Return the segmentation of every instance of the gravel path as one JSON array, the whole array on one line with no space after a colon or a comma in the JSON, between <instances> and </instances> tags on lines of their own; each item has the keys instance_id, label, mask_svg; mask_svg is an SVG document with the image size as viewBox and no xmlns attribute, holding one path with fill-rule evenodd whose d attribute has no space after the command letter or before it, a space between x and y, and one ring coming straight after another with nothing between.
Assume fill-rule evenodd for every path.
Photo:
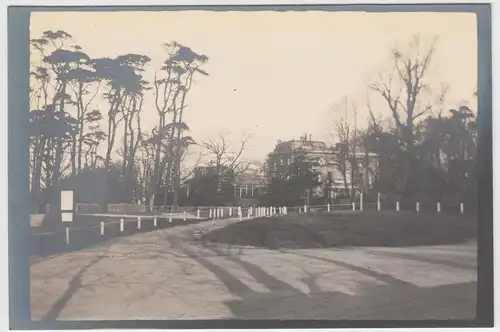
<instances>
[{"instance_id":1,"label":"gravel path","mask_svg":"<svg viewBox=\"0 0 500 332\"><path fill-rule=\"evenodd\" d=\"M116 239L96 247L43 260L31 266L32 315L34 320L81 320L250 318L301 319L469 319L475 316L476 294L476 244L472 242L455 245L402 248L369 247L342 249L324 248L292 250L275 250L208 243L199 240L207 233L237 221L233 219L175 227Z\"/></svg>"}]
</instances>

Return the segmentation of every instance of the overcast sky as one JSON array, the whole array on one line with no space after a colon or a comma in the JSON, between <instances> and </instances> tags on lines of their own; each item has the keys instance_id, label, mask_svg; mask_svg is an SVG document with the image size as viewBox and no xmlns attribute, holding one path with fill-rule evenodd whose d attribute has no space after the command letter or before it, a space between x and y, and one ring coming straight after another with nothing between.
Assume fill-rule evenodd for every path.
<instances>
[{"instance_id":1,"label":"overcast sky","mask_svg":"<svg viewBox=\"0 0 500 332\"><path fill-rule=\"evenodd\" d=\"M423 40L431 40L435 34L439 36L436 52L429 73L429 83L439 88L442 83L450 84L445 107L454 107L463 100L475 103L472 97L477 85L477 36L475 15L460 13L386 13L340 12L219 12L185 11L181 12L75 12L33 13L31 19L31 38L38 38L44 30L66 30L90 57L112 57L127 53L142 53L152 58L151 67L145 72L145 79L152 82L154 69L159 67L165 56L162 43L177 41L211 58L205 67L210 76L198 78L188 97L185 119L195 140L206 140L214 137L220 132L227 132L237 137L245 130L255 134L245 157L263 159L273 149L277 140L297 139L306 132L312 134L313 139L326 139L333 126L332 106L347 96L359 102L359 118L366 118L365 100L367 95L367 86L388 63L392 49L396 44L405 45L413 35L420 34ZM142 119L143 129L150 129L157 123L157 117L152 93L146 97ZM388 115L387 108L380 98L370 92L370 100L376 113ZM105 112L107 106L101 101L100 109Z\"/></svg>"}]
</instances>

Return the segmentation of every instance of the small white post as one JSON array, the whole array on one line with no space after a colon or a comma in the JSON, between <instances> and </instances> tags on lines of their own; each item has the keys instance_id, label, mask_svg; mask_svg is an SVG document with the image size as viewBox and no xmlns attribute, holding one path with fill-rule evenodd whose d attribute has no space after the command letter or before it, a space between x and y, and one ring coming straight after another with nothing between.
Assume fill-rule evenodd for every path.
<instances>
[{"instance_id":1,"label":"small white post","mask_svg":"<svg viewBox=\"0 0 500 332\"><path fill-rule=\"evenodd\" d=\"M243 219L243 213L240 213L239 216L239 221L242 221Z\"/></svg>"},{"instance_id":2,"label":"small white post","mask_svg":"<svg viewBox=\"0 0 500 332\"><path fill-rule=\"evenodd\" d=\"M230 206L229 211L229 217L233 216L232 215L232 209Z\"/></svg>"},{"instance_id":3,"label":"small white post","mask_svg":"<svg viewBox=\"0 0 500 332\"><path fill-rule=\"evenodd\" d=\"M377 193L377 211L380 211L381 209L380 197L380 193Z\"/></svg>"},{"instance_id":4,"label":"small white post","mask_svg":"<svg viewBox=\"0 0 500 332\"><path fill-rule=\"evenodd\" d=\"M138 230L141 230L141 218L139 217L138 216L137 223Z\"/></svg>"},{"instance_id":5,"label":"small white post","mask_svg":"<svg viewBox=\"0 0 500 332\"><path fill-rule=\"evenodd\" d=\"M437 206L435 207L437 207L437 211L438 213L441 212L441 206L440 202L437 202Z\"/></svg>"},{"instance_id":6,"label":"small white post","mask_svg":"<svg viewBox=\"0 0 500 332\"><path fill-rule=\"evenodd\" d=\"M278 214L281 215L282 215L282 207L278 207Z\"/></svg>"},{"instance_id":7,"label":"small white post","mask_svg":"<svg viewBox=\"0 0 500 332\"><path fill-rule=\"evenodd\" d=\"M287 207L286 206L282 207L284 208L284 215L287 215Z\"/></svg>"},{"instance_id":8,"label":"small white post","mask_svg":"<svg viewBox=\"0 0 500 332\"><path fill-rule=\"evenodd\" d=\"M157 227L157 216L154 216L153 221L154 227Z\"/></svg>"},{"instance_id":9,"label":"small white post","mask_svg":"<svg viewBox=\"0 0 500 332\"><path fill-rule=\"evenodd\" d=\"M101 221L100 224L100 235L103 236L104 234L104 222Z\"/></svg>"},{"instance_id":10,"label":"small white post","mask_svg":"<svg viewBox=\"0 0 500 332\"><path fill-rule=\"evenodd\" d=\"M420 203L418 200L416 203L416 212L419 212L420 210Z\"/></svg>"},{"instance_id":11,"label":"small white post","mask_svg":"<svg viewBox=\"0 0 500 332\"><path fill-rule=\"evenodd\" d=\"M69 244L70 242L70 238L69 227L66 227L66 244Z\"/></svg>"},{"instance_id":12,"label":"small white post","mask_svg":"<svg viewBox=\"0 0 500 332\"><path fill-rule=\"evenodd\" d=\"M304 213L307 213L307 205L304 205Z\"/></svg>"},{"instance_id":13,"label":"small white post","mask_svg":"<svg viewBox=\"0 0 500 332\"><path fill-rule=\"evenodd\" d=\"M359 206L360 211L363 211L363 193L360 193L360 208Z\"/></svg>"},{"instance_id":14,"label":"small white post","mask_svg":"<svg viewBox=\"0 0 500 332\"><path fill-rule=\"evenodd\" d=\"M187 219L187 214L185 210L183 213L183 221L186 221Z\"/></svg>"},{"instance_id":15,"label":"small white post","mask_svg":"<svg viewBox=\"0 0 500 332\"><path fill-rule=\"evenodd\" d=\"M212 217L212 209L209 209L209 219L213 218Z\"/></svg>"},{"instance_id":16,"label":"small white post","mask_svg":"<svg viewBox=\"0 0 500 332\"><path fill-rule=\"evenodd\" d=\"M327 212L330 212L331 210L331 205L329 204L327 204Z\"/></svg>"},{"instance_id":17,"label":"small white post","mask_svg":"<svg viewBox=\"0 0 500 332\"><path fill-rule=\"evenodd\" d=\"M398 200L396 203L396 211L400 211L400 204Z\"/></svg>"},{"instance_id":18,"label":"small white post","mask_svg":"<svg viewBox=\"0 0 500 332\"><path fill-rule=\"evenodd\" d=\"M123 232L124 230L124 219L120 219L120 232Z\"/></svg>"},{"instance_id":19,"label":"small white post","mask_svg":"<svg viewBox=\"0 0 500 332\"><path fill-rule=\"evenodd\" d=\"M200 219L200 211L198 208L197 213L197 219Z\"/></svg>"},{"instance_id":20,"label":"small white post","mask_svg":"<svg viewBox=\"0 0 500 332\"><path fill-rule=\"evenodd\" d=\"M251 217L251 212L249 208L247 211L247 219L250 219Z\"/></svg>"},{"instance_id":21,"label":"small white post","mask_svg":"<svg viewBox=\"0 0 500 332\"><path fill-rule=\"evenodd\" d=\"M464 203L462 203L464 202L460 203L460 213L463 214L464 214Z\"/></svg>"},{"instance_id":22,"label":"small white post","mask_svg":"<svg viewBox=\"0 0 500 332\"><path fill-rule=\"evenodd\" d=\"M169 223L172 223L172 214L170 211L169 216L169 221L168 219Z\"/></svg>"},{"instance_id":23,"label":"small white post","mask_svg":"<svg viewBox=\"0 0 500 332\"><path fill-rule=\"evenodd\" d=\"M242 209L240 205L238 208L238 216L240 216L241 218L242 214Z\"/></svg>"},{"instance_id":24,"label":"small white post","mask_svg":"<svg viewBox=\"0 0 500 332\"><path fill-rule=\"evenodd\" d=\"M224 210L222 207L220 210L220 217L223 218L224 216Z\"/></svg>"},{"instance_id":25,"label":"small white post","mask_svg":"<svg viewBox=\"0 0 500 332\"><path fill-rule=\"evenodd\" d=\"M355 211L356 209L356 207L355 202L352 202L352 210Z\"/></svg>"}]
</instances>

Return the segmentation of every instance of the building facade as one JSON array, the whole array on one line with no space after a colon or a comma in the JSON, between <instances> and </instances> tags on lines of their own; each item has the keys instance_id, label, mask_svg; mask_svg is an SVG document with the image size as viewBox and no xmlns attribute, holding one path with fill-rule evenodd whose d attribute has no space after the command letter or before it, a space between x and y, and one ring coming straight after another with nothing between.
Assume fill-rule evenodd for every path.
<instances>
[{"instance_id":1,"label":"building facade","mask_svg":"<svg viewBox=\"0 0 500 332\"><path fill-rule=\"evenodd\" d=\"M338 195L347 195L352 188L356 190L367 191L371 188L378 170L378 159L376 154L366 152L359 148L355 152L356 160L358 164L357 171L354 178L354 184L351 183L353 178L350 162L339 160L340 144L334 148L330 147L323 141L313 141L311 135L306 134L298 140L283 141L278 141L274 151L268 155L269 178L278 178L285 179L295 174L291 166L296 164L297 159L300 158L312 165L312 170L319 175L319 179L320 185L312 189L314 196L321 196L328 195L331 197ZM343 173L340 169L345 169L345 179Z\"/></svg>"}]
</instances>

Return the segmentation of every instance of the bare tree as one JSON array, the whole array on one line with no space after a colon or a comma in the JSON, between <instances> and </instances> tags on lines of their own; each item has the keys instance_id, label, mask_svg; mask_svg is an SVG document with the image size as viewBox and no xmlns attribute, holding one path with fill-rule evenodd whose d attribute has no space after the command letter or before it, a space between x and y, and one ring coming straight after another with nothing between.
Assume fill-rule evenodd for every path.
<instances>
[{"instance_id":1,"label":"bare tree","mask_svg":"<svg viewBox=\"0 0 500 332\"><path fill-rule=\"evenodd\" d=\"M248 170L251 164L250 160L242 156L247 147L252 135L246 133L242 134L241 138L237 147L233 150L230 142L228 141L227 134L220 133L217 140L210 140L201 142L201 146L205 148L206 154L210 159L210 163L215 169L216 177L216 182L218 190L222 184L223 175L227 177L226 180L233 182L237 176Z\"/></svg>"},{"instance_id":2,"label":"bare tree","mask_svg":"<svg viewBox=\"0 0 500 332\"><path fill-rule=\"evenodd\" d=\"M423 47L421 38L417 35L412 38L406 51L395 48L392 52L393 69L387 76L379 75L379 79L371 84L370 88L378 93L386 102L396 126L398 134L404 144L405 153L402 180L402 186L406 191L411 171L412 159L414 155L414 145L415 147L414 134L415 124L417 120L429 112L432 108L431 104L426 102L424 95L425 92L429 92L429 86L426 80L428 72L435 51L436 39L435 37L428 48Z\"/></svg>"},{"instance_id":3,"label":"bare tree","mask_svg":"<svg viewBox=\"0 0 500 332\"><path fill-rule=\"evenodd\" d=\"M334 134L338 142L338 146L333 149L334 157L334 163L337 169L341 174L343 178L345 190L350 193L351 201L355 196L355 189L359 182L360 175L359 170L359 165L360 159L357 152L360 144L358 125L358 110L355 103L344 97L340 103L333 108L334 113L341 113L341 118L336 124ZM347 183L349 178L350 187Z\"/></svg>"}]
</instances>

